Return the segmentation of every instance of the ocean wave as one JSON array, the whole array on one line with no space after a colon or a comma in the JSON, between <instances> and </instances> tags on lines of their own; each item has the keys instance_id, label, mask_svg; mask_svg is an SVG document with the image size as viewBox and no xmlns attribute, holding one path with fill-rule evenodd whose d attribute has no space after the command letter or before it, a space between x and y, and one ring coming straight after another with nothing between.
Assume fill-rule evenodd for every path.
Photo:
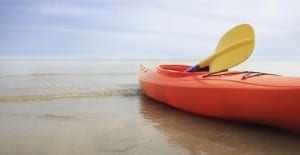
<instances>
[{"instance_id":1,"label":"ocean wave","mask_svg":"<svg viewBox=\"0 0 300 155\"><path fill-rule=\"evenodd\" d=\"M70 93L50 94L41 94L37 95L33 94L32 95L16 96L1 96L0 98L0 102L6 103L7 102L16 102L35 101L50 100L61 99L65 99L84 98L90 97L99 98L117 96L138 96L142 94L142 90L138 88L130 88L128 89L107 89L98 91L88 92L74 92Z\"/></svg>"},{"instance_id":2,"label":"ocean wave","mask_svg":"<svg viewBox=\"0 0 300 155\"><path fill-rule=\"evenodd\" d=\"M66 76L93 76L114 75L136 75L139 73L135 72L126 72L122 73L118 72L108 72L106 73L40 73L24 74L14 74L4 75L0 75L0 78L6 78L23 77L49 77Z\"/></svg>"}]
</instances>

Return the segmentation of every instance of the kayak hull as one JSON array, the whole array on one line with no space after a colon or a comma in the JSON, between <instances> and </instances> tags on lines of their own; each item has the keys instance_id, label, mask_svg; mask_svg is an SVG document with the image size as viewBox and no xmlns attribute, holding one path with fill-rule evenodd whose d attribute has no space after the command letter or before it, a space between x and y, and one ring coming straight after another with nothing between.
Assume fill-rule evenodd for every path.
<instances>
[{"instance_id":1,"label":"kayak hull","mask_svg":"<svg viewBox=\"0 0 300 155\"><path fill-rule=\"evenodd\" d=\"M234 120L266 124L283 128L298 132L300 131L300 78L294 78L271 75L264 75L245 79L241 78L247 73L239 72L232 74L224 75L207 77L208 72L194 73L185 73L182 71L190 66L179 65L162 65L153 70L142 71L139 76L139 80L141 88L147 96L180 109L190 112L207 116L231 120ZM290 80L284 84L275 82Z\"/></svg>"}]
</instances>

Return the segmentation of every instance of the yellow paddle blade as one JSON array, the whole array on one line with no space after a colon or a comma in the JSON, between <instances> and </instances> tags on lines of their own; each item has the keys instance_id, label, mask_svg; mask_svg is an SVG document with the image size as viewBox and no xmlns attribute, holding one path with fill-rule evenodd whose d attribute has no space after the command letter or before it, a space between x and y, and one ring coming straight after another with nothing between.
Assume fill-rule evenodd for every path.
<instances>
[{"instance_id":1,"label":"yellow paddle blade","mask_svg":"<svg viewBox=\"0 0 300 155\"><path fill-rule=\"evenodd\" d=\"M248 24L242 24L237 26L236 26L231 29L225 33L221 39L220 39L218 44L215 50L215 53L222 51L221 49L230 44L236 41L245 39L245 37L248 38L255 38L254 33L254 31L252 27Z\"/></svg>"},{"instance_id":2,"label":"yellow paddle blade","mask_svg":"<svg viewBox=\"0 0 300 155\"><path fill-rule=\"evenodd\" d=\"M255 40L255 36L253 28L249 25L247 24L243 24L235 27L230 30L226 33L224 35L219 42L214 54L198 64L202 68L209 66L209 72L216 72L224 70L230 68L239 64L246 60L251 54L254 48Z\"/></svg>"}]
</instances>

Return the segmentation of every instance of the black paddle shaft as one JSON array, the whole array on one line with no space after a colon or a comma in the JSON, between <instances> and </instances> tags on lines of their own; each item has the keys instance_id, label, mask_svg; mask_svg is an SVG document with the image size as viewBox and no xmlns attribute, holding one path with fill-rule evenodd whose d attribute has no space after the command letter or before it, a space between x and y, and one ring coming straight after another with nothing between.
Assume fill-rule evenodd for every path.
<instances>
[{"instance_id":1,"label":"black paddle shaft","mask_svg":"<svg viewBox=\"0 0 300 155\"><path fill-rule=\"evenodd\" d=\"M198 72L205 71L209 71L209 66L207 66L203 68L202 69L199 65L195 65L185 70L185 72Z\"/></svg>"}]
</instances>

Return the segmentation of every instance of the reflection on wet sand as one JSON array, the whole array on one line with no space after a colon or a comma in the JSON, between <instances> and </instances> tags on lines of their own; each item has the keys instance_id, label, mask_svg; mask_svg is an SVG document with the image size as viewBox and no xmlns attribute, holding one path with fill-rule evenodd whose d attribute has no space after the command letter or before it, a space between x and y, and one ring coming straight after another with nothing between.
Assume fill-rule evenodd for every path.
<instances>
[{"instance_id":1,"label":"reflection on wet sand","mask_svg":"<svg viewBox=\"0 0 300 155\"><path fill-rule=\"evenodd\" d=\"M179 110L153 100L143 95L140 99L140 110L143 117L153 123L155 128L167 137L169 143L172 147L186 150L190 154L265 154L298 154L300 151L300 136L283 130L265 126L226 121L222 120L195 115Z\"/></svg>"},{"instance_id":2,"label":"reflection on wet sand","mask_svg":"<svg viewBox=\"0 0 300 155\"><path fill-rule=\"evenodd\" d=\"M10 102L0 102L0 155L21 154L65 155L66 154L79 155L86 154L90 155L97 154L126 154L130 155L135 154L172 154L243 154L298 154L300 151L300 136L277 129L261 126L237 123L199 116L184 112L161 103L154 101L143 95L138 94L134 96L112 96L95 98L93 97L53 100L44 100L18 103Z\"/></svg>"}]
</instances>

